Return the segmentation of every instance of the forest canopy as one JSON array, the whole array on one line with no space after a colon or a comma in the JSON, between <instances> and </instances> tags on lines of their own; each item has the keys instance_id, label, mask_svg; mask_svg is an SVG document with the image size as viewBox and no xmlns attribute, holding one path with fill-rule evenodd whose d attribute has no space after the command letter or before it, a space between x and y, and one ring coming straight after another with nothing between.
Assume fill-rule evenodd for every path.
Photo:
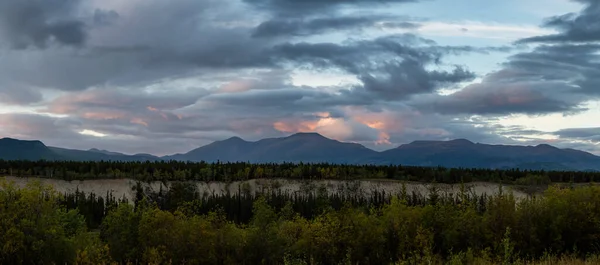
<instances>
[{"instance_id":1,"label":"forest canopy","mask_svg":"<svg viewBox=\"0 0 600 265\"><path fill-rule=\"evenodd\" d=\"M357 179L389 179L409 181L448 183L456 183L477 181L496 182L513 182L519 179L536 183L559 182L577 182L582 183L600 180L600 172L586 171L547 171L508 169L452 168L436 167L422 167L395 165L380 166L374 165L354 165L319 163L315 164L307 163L255 164L242 162L234 163L229 163L182 162L178 161L132 162L106 161L93 162L59 161L10 161L0 160L0 176L5 175L21 177L39 177L69 180L106 179L128 178L141 181L181 181L185 180L204 181L239 181L262 178L279 178L304 180L325 179L350 180ZM539 179L522 179L535 175ZM527 182L519 184L531 184Z\"/></svg>"},{"instance_id":2,"label":"forest canopy","mask_svg":"<svg viewBox=\"0 0 600 265\"><path fill-rule=\"evenodd\" d=\"M113 202L101 209L106 215L98 226L86 221L85 199L76 204L66 203L66 196L56 193L53 189L34 182L21 190L3 180L0 190L0 244L0 264L93 264L120 263L167 264L461 264L517 264L525 262L577 262L599 263L597 242L600 238L600 187L593 185L571 188L550 187L542 196L517 201L508 191L484 198L474 197L466 190L454 195L431 194L424 196L403 194L375 203L346 203L334 208L329 195L319 195L314 199L322 203L315 214L306 218L297 207L299 202L266 194L258 195L252 199L250 218L245 222L232 221L226 213L232 205L223 204L205 213L197 211L206 202L201 199L180 200L169 208L141 195L135 202ZM243 197L234 197L240 203Z\"/></svg>"}]
</instances>

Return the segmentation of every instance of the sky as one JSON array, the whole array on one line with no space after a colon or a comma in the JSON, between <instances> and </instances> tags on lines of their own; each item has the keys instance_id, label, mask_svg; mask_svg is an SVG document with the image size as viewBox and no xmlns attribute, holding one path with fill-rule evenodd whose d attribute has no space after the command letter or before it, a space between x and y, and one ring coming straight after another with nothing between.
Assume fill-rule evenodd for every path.
<instances>
[{"instance_id":1,"label":"sky","mask_svg":"<svg viewBox=\"0 0 600 265\"><path fill-rule=\"evenodd\" d=\"M251 141L303 132L316 132L336 140L359 143L376 150L385 150L417 140L446 140L462 138L481 143L531 145L544 143L563 148L574 148L600 155L600 0L517 0L495 1L465 0L73 0L0 0L0 137L41 140L47 145L78 149L97 148L126 153L149 153L159 155L182 153L206 144L236 136Z\"/></svg>"}]
</instances>

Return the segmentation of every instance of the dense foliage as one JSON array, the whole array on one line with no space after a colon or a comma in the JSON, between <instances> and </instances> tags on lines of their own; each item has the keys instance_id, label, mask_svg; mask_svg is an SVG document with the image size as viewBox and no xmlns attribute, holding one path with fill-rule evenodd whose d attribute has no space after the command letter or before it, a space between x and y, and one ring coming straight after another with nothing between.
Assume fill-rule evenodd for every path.
<instances>
[{"instance_id":1,"label":"dense foliage","mask_svg":"<svg viewBox=\"0 0 600 265\"><path fill-rule=\"evenodd\" d=\"M109 199L102 211L106 214L97 230L86 227L87 216L101 208L96 203L95 210L83 210L91 202L100 200L97 196L80 196L79 204L73 204L49 188L34 183L21 190L3 182L0 195L0 264L32 264L68 263L93 264L113 262L120 263L165 264L440 264L507 264L538 260L558 260L551 257L562 257L564 262L587 259L590 265L600 261L596 255L600 249L600 187L592 185L575 188L550 187L541 197L517 201L511 194L504 192L483 198L474 196L465 189L454 195L431 193L428 197L405 193L386 199L359 200L345 197L338 205L332 195L318 194L312 199L291 199L275 193L259 195L243 194L229 201L252 200L251 208L245 201L243 208L253 209L248 219L235 222L228 213L235 207L222 201L217 203L218 197L197 197L184 185L163 195L140 193L135 204ZM300 208L304 203L317 211L309 214ZM207 202L214 206L214 210L207 210ZM89 226L98 225L88 221Z\"/></svg>"},{"instance_id":2,"label":"dense foliage","mask_svg":"<svg viewBox=\"0 0 600 265\"><path fill-rule=\"evenodd\" d=\"M507 170L493 169L450 168L436 167L418 167L395 165L384 166L366 165L306 164L285 163L281 164L221 163L198 163L173 161L141 162L114 162L109 161L97 162L51 161L6 161L0 160L0 175L9 175L21 177L33 176L69 180L120 178L130 178L143 181L160 180L234 181L261 178L316 179L365 179L382 178L402 180L447 183L455 183L477 181L509 182L532 175L538 175L552 182L588 182L600 179L600 172L535 171L512 169Z\"/></svg>"}]
</instances>

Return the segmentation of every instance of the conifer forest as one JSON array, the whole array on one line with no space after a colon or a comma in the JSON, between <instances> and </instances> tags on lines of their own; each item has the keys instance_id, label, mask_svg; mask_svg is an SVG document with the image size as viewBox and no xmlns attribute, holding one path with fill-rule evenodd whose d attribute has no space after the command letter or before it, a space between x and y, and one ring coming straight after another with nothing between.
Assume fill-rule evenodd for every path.
<instances>
[{"instance_id":1,"label":"conifer forest","mask_svg":"<svg viewBox=\"0 0 600 265\"><path fill-rule=\"evenodd\" d=\"M98 194L76 190L68 193L59 192L52 186L33 180L22 186L0 177L0 264L600 264L600 187L594 183L600 173L587 172L428 168L424 167L315 164L186 163L182 162L120 162L0 161L0 176L78 181L128 178L135 182L130 188L135 195L131 200L109 192ZM330 193L318 187L300 192L290 193L277 188L254 192L241 187L238 192L204 193L197 189L196 182L228 182L270 178L300 180L307 183L321 179L345 180L349 182L376 179L403 183L400 192L391 194L384 191ZM512 189L499 188L492 194L476 194L468 184L473 182L502 183L515 188L537 187L539 191L522 198L514 197ZM442 192L431 183L446 183L458 185L461 189L453 193ZM406 183L421 183L428 188L427 194L405 189ZM151 189L144 184L151 181L165 182L165 189Z\"/></svg>"}]
</instances>

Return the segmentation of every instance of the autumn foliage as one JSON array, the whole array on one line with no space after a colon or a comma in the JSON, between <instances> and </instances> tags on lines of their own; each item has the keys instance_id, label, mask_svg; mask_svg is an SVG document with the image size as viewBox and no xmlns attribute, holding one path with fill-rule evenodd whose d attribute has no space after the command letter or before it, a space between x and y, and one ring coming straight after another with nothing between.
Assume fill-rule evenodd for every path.
<instances>
[{"instance_id":1,"label":"autumn foliage","mask_svg":"<svg viewBox=\"0 0 600 265\"><path fill-rule=\"evenodd\" d=\"M466 190L454 195L431 194L416 203L406 194L400 194L378 204L358 203L347 203L339 207L329 207L325 203L313 217L304 217L292 201L277 202L268 194L259 195L253 200L250 219L246 222L237 222L228 218L226 205L204 214L196 212L202 201L181 201L170 209L164 209L151 199L143 198L136 202L114 202L103 210L107 214L96 228L92 228L78 208L64 206L65 197L46 187L33 183L21 190L4 181L0 193L0 264L106 264L110 263L151 264L521 264L528 263L551 264L597 264L600 245L600 187L590 185L576 188L551 187L541 196L517 201L509 192L502 191L486 198L482 206L479 198L472 197ZM322 201L327 203L328 197L323 195Z\"/></svg>"}]
</instances>

